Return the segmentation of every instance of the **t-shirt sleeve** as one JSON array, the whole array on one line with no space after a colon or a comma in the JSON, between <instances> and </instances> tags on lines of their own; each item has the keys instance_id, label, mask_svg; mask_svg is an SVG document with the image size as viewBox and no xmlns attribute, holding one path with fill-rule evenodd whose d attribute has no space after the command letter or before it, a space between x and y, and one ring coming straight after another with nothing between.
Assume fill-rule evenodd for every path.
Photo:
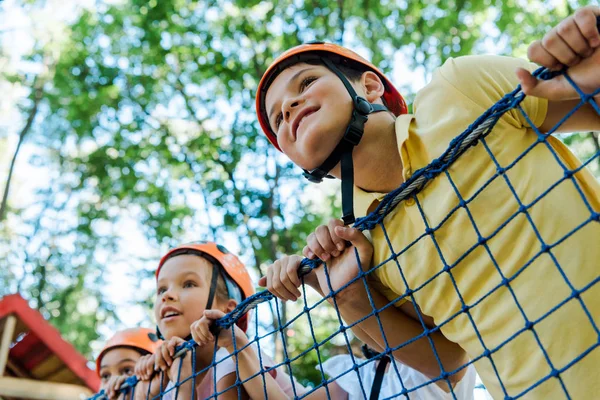
<instances>
[{"instance_id":1,"label":"t-shirt sleeve","mask_svg":"<svg viewBox=\"0 0 600 400\"><path fill-rule=\"evenodd\" d=\"M225 376L236 372L236 368L234 363L233 358L225 348L220 348L217 352L215 358L217 362L215 366L215 378L216 382L220 381Z\"/></svg>"},{"instance_id":2,"label":"t-shirt sleeve","mask_svg":"<svg viewBox=\"0 0 600 400\"><path fill-rule=\"evenodd\" d=\"M517 87L519 83L515 72L517 68L524 68L533 72L538 66L523 60L509 57L489 56L467 56L447 60L444 65L435 71L431 82L416 97L414 107L417 118L434 119L442 113L453 112L454 118L462 118L466 121L461 125L465 128L473 122L484 112ZM530 96L526 96L521 105L533 124L539 127L545 120L547 109L547 100ZM502 115L502 120L518 129L526 127L530 127L530 123L518 109L513 109Z\"/></svg>"}]
</instances>

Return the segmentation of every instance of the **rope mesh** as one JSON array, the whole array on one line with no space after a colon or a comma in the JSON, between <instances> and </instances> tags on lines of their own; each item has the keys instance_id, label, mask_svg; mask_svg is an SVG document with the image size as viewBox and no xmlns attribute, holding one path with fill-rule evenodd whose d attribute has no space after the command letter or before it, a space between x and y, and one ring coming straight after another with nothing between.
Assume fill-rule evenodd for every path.
<instances>
[{"instance_id":1,"label":"rope mesh","mask_svg":"<svg viewBox=\"0 0 600 400\"><path fill-rule=\"evenodd\" d=\"M571 398L570 391L560 375L599 347L600 338L565 365L556 365L539 335L540 327L548 317L572 301L577 302L587 317L598 339L600 334L594 315L598 318L598 310L590 310L585 301L585 293L600 280L600 269L596 278L582 285L571 281L568 270L579 266L563 267L552 251L577 232L600 221L600 212L592 207L575 175L595 160L600 161L600 151L595 152L583 165L574 170L568 169L560 156L548 142L548 135L585 104L589 104L600 116L600 109L592 98L599 90L586 96L565 72L561 72L580 95L581 102L548 134L543 134L536 128L521 105L525 97L519 86L505 96L452 141L444 153L424 168L417 171L403 184L384 198L372 213L356 221L355 227L361 230L380 228L392 256L381 263L363 271L357 254L359 269L356 278L311 306L306 299L306 289L302 278L303 310L283 324L280 317L278 301L268 290L258 293L246 299L233 311L214 323L218 329L231 328L241 316L265 302L274 302L279 328L257 335L249 341L257 351L261 369L244 382L237 379L233 386L214 393L212 399L234 387L241 394L241 386L251 378L260 377L265 388L263 397L268 398L265 380L265 376L278 368L293 376L292 364L310 352L316 351L321 382L315 387L303 392L291 381L294 398L303 398L324 387L325 398L331 398L329 385L347 374L355 375L362 390L358 395L367 399L371 389L363 380L359 370L368 364L376 362L387 355L391 356L391 366L388 373L395 374L403 389L390 398L409 398L410 394L424 386L445 381L452 397L457 399L450 378L471 365L486 360L491 363L500 389L505 399L522 398L548 380L557 379L565 398ZM529 213L532 208L559 184L572 183L589 213L589 218L579 223L559 240L547 244ZM542 256L549 257L552 266L563 278L571 293L547 312L532 319L513 288L516 279ZM549 372L519 393L509 393L494 360L506 345L519 338L524 332L530 332L543 355ZM512 168L538 146L544 146L552 153L556 162L564 170L564 175L528 204L521 199L509 174ZM537 238L540 248L531 259L510 276L505 275L488 243L506 226L523 215ZM486 139L501 117L510 110L517 110L527 120L537 136L537 141L509 165L501 166ZM522 326L499 344L489 344L477 325L473 314L481 304L503 289L507 289L523 321ZM483 350L460 367L450 371L445 370L432 337L455 319L467 317ZM470 209L474 199L496 180L505 184L518 204L516 212L489 234L482 233ZM465 301L455 277L457 265L475 251L482 248L488 254L490 262L501 279L499 283L481 298L469 304ZM392 352L399 350L423 338L427 338L439 366L440 374L422 385L406 387ZM452 164L473 146L483 147L497 171L485 184L470 197L464 197L450 170ZM417 306L417 292L443 278L449 280L460 303L460 309L433 328L428 327ZM401 300L411 300L422 328L422 334L391 348L379 315ZM456 260L447 261L436 233L454 214L465 211L478 238L476 243ZM386 229L386 218L402 201L414 199L425 228L423 233L401 250L393 247L393 233ZM400 264L399 258L424 240L430 240L443 267L434 275L415 287L411 287L404 273L407 267ZM433 179L446 179L459 202L440 223L431 225L421 198L417 196ZM402 295L379 308L375 304L366 278L380 267L391 263L396 264L406 290ZM376 319L385 347L382 352L367 360L354 358L348 330L372 317ZM365 286L372 312L351 324L345 323L337 306L336 295L358 280ZM343 338L354 365L343 373L328 377L322 366L324 360L320 349L335 337ZM317 339L311 314L331 298L340 328L323 340ZM312 345L293 357L288 353L284 331L305 317L310 329ZM195 379L214 368L229 357L237 364L237 355L248 346L236 347L236 352L216 362L219 343L215 343L212 363L198 370L190 377L178 376L176 384L161 389L159 394L153 398L175 398L181 384ZM279 335L283 344L284 360L271 366L264 363L262 342L272 335ZM304 259L297 273L303 277L315 268L324 268L328 278L328 263ZM121 389L126 398L133 399L138 380L135 376L129 378ZM191 340L176 350L179 356L195 352L196 344ZM540 68L533 74L540 79L550 79L559 74ZM104 393L100 392L90 399L105 399ZM216 388L216 379L213 373L213 384Z\"/></svg>"}]
</instances>

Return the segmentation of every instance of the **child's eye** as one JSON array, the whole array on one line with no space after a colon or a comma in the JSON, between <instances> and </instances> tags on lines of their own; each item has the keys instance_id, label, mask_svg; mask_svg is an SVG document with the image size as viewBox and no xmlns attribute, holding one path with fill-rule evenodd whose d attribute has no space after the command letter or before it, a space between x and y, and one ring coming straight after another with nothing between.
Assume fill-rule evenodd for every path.
<instances>
[{"instance_id":1,"label":"child's eye","mask_svg":"<svg viewBox=\"0 0 600 400\"><path fill-rule=\"evenodd\" d=\"M165 292L166 290L166 288L164 287L159 287L157 290L157 295L159 295Z\"/></svg>"},{"instance_id":2,"label":"child's eye","mask_svg":"<svg viewBox=\"0 0 600 400\"><path fill-rule=\"evenodd\" d=\"M275 124L276 128L277 130L281 124L281 123L283 119L283 114L281 113L279 113L276 118Z\"/></svg>"},{"instance_id":3,"label":"child's eye","mask_svg":"<svg viewBox=\"0 0 600 400\"><path fill-rule=\"evenodd\" d=\"M110 373L105 373L101 374L101 380L102 382L106 382L110 379L111 375Z\"/></svg>"},{"instance_id":4,"label":"child's eye","mask_svg":"<svg viewBox=\"0 0 600 400\"><path fill-rule=\"evenodd\" d=\"M121 372L122 375L132 376L134 373L134 368L130 367L124 367Z\"/></svg>"},{"instance_id":5,"label":"child's eye","mask_svg":"<svg viewBox=\"0 0 600 400\"><path fill-rule=\"evenodd\" d=\"M184 281L183 287L186 288L193 287L197 286L195 282L193 281L186 281L185 283Z\"/></svg>"},{"instance_id":6,"label":"child's eye","mask_svg":"<svg viewBox=\"0 0 600 400\"><path fill-rule=\"evenodd\" d=\"M313 76L310 76L305 78L301 81L300 88L300 92L304 91L309 85L317 79L317 78Z\"/></svg>"}]
</instances>

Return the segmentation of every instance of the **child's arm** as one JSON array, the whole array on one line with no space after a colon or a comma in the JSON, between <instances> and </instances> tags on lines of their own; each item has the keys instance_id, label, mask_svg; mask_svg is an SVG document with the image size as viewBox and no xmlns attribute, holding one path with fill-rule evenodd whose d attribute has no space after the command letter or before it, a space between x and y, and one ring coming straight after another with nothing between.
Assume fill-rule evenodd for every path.
<instances>
[{"instance_id":1,"label":"child's arm","mask_svg":"<svg viewBox=\"0 0 600 400\"><path fill-rule=\"evenodd\" d=\"M135 391L135 400L144 400L147 398L153 398L159 395L161 386L161 377L163 378L162 387L166 387L168 380L167 374L162 374L154 370L155 358L155 354L142 356L136 363L134 373L140 380L136 386Z\"/></svg>"},{"instance_id":2,"label":"child's arm","mask_svg":"<svg viewBox=\"0 0 600 400\"><path fill-rule=\"evenodd\" d=\"M261 368L258 358L251 346L247 346L249 342L245 333L238 327L235 324L233 330L235 337L236 347L233 346L232 333L232 329L221 330L218 337L218 345L227 349L228 352L233 355L234 360L237 360L239 379L243 383L243 387L251 399L255 399L264 398L266 389L267 398L277 400L282 399L288 399L288 397L279 386L273 377L268 373L255 375ZM212 323L225 315L222 311L216 310L206 310L203 317L191 325L191 331L194 341L200 346L204 346L214 342L215 338L209 328ZM234 391L237 396L237 390L232 390L228 391L233 393ZM246 347L243 350L239 351L242 347ZM235 383L235 374L231 374L234 378ZM230 386L223 386L224 389ZM263 375L265 387L263 384Z\"/></svg>"},{"instance_id":3,"label":"child's arm","mask_svg":"<svg viewBox=\"0 0 600 400\"><path fill-rule=\"evenodd\" d=\"M241 399L244 400L250 398L246 392L245 388L241 388L239 397L238 394L238 388L234 385L236 385L236 373L229 373L221 378L217 383L216 392L218 394L217 398L224 400L237 400Z\"/></svg>"},{"instance_id":4,"label":"child's arm","mask_svg":"<svg viewBox=\"0 0 600 400\"><path fill-rule=\"evenodd\" d=\"M551 69L559 69L563 67L568 67L568 74L584 93L589 94L600 88L600 34L599 29L600 6L588 6L579 10L573 15L567 18L545 35L543 39L533 42L527 51L530 60ZM524 92L528 95L549 99L547 117L539 128L546 133L565 117L580 101L580 97L572 86L563 75L547 81L537 80L526 70L521 68L516 71ZM600 115L587 103L570 118L562 124L557 132L586 131L600 131ZM593 97L600 107L600 95Z\"/></svg>"},{"instance_id":5,"label":"child's arm","mask_svg":"<svg viewBox=\"0 0 600 400\"><path fill-rule=\"evenodd\" d=\"M329 278L328 282L323 266L313 271L316 276L310 279L310 283L325 297L331 293L330 289L337 291L357 276L358 270L354 248L358 249L362 268L370 266L372 247L364 235L355 229L330 224L332 229L327 230L332 237L324 239L326 231L317 228L316 234L309 237L310 252L330 260L327 265ZM301 260L298 256L283 257L270 267L267 276L258 281L280 298L294 300L300 295L295 287L300 285L294 275ZM421 323L394 307L389 307L378 313L390 348L400 345L423 333ZM439 365L428 339L422 338L395 351L394 358L432 378L440 375ZM337 307L346 323L351 324L372 313L371 305L363 282L359 280L335 295ZM447 340L438 330L430 335L445 371L455 370L467 362L466 354L458 345ZM370 346L381 351L386 347L376 318L371 317L352 328L357 337ZM381 308L390 302L376 290L370 289L371 297L376 307ZM332 243L339 242L340 238L342 242L349 241L354 245L340 252ZM458 382L464 375L466 368L450 377L451 382ZM424 315L425 325L434 326L433 321ZM448 391L447 383L440 382L439 386ZM316 236L320 249L312 242ZM324 251L331 252L329 256L323 255ZM333 303L333 298L328 298L329 303ZM338 256L331 258L337 250ZM310 255L305 248L305 255Z\"/></svg>"},{"instance_id":6,"label":"child's arm","mask_svg":"<svg viewBox=\"0 0 600 400\"><path fill-rule=\"evenodd\" d=\"M163 371L165 376L168 376L171 381L178 387L171 390L174 396L176 390L178 394L178 399L191 399L193 388L194 379L189 379L184 382L181 382L193 374L192 368L191 355L189 352L176 359L174 357L176 347L185 343L185 340L178 337L172 337L170 340L163 342L153 355L153 362L154 360L153 370L158 372ZM179 380L177 379L179 374Z\"/></svg>"},{"instance_id":7,"label":"child's arm","mask_svg":"<svg viewBox=\"0 0 600 400\"><path fill-rule=\"evenodd\" d=\"M331 259L328 265L329 284L323 268L318 268L316 274L325 295L329 293L328 287L337 290L357 276L358 266L355 254L355 247L358 251L362 268L369 268L372 254L372 245L362 233L356 229L347 227L336 227L334 233L342 239L353 244L338 257ZM381 351L386 348L386 343L391 348L401 345L422 334L424 329L420 323L394 307L387 307L378 314L383 328L385 339L382 335L377 318L372 317L359 324L361 332L356 331L366 343ZM393 352L393 356L399 361L431 378L438 377L441 373L439 364L429 341L426 336ZM360 280L336 295L336 304L347 324L351 324L373 312L365 286ZM452 371L466 364L468 360L465 351L455 343L448 341L439 330L428 335L434 343L437 354L446 372ZM375 307L379 309L389 304L389 300L377 291L370 288L371 297ZM455 383L461 380L467 370L464 369L449 377L451 382ZM445 382L441 381L437 384L444 389L449 390Z\"/></svg>"}]
</instances>

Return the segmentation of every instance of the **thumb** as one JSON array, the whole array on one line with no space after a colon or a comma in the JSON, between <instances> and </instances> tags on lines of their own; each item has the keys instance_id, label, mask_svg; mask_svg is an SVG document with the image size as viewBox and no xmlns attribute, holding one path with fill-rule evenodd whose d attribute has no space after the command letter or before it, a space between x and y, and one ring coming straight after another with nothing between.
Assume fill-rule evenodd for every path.
<instances>
[{"instance_id":1,"label":"thumb","mask_svg":"<svg viewBox=\"0 0 600 400\"><path fill-rule=\"evenodd\" d=\"M568 82L563 75L558 76L549 80L539 80L528 71L520 67L516 72L522 88L523 93L527 95L556 101L561 100L574 99L578 97L577 93L573 87Z\"/></svg>"},{"instance_id":2,"label":"thumb","mask_svg":"<svg viewBox=\"0 0 600 400\"><path fill-rule=\"evenodd\" d=\"M205 310L204 312L204 316L209 319L212 320L216 320L225 316L225 313L220 310L212 309L210 310Z\"/></svg>"},{"instance_id":3,"label":"thumb","mask_svg":"<svg viewBox=\"0 0 600 400\"><path fill-rule=\"evenodd\" d=\"M267 283L267 279L266 276L262 276L264 277L259 278L258 283L258 285L262 287L266 287Z\"/></svg>"}]
</instances>

